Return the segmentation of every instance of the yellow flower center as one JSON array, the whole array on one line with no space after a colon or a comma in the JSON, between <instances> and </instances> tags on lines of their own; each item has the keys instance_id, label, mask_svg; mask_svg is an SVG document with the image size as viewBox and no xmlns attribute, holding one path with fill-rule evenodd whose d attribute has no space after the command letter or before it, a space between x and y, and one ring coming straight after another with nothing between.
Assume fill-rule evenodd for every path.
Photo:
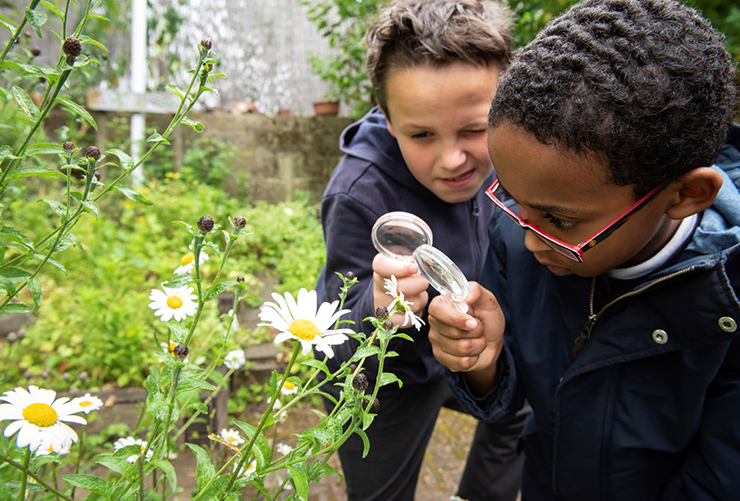
<instances>
[{"instance_id":1,"label":"yellow flower center","mask_svg":"<svg viewBox=\"0 0 740 501\"><path fill-rule=\"evenodd\" d=\"M302 319L297 319L289 327L289 332L301 340L312 341L316 337L321 337L321 333L314 323L308 320Z\"/></svg>"},{"instance_id":2,"label":"yellow flower center","mask_svg":"<svg viewBox=\"0 0 740 501\"><path fill-rule=\"evenodd\" d=\"M174 356L174 349L176 348L177 344L173 342L170 342L169 345L169 351L170 355Z\"/></svg>"},{"instance_id":3,"label":"yellow flower center","mask_svg":"<svg viewBox=\"0 0 740 501\"><path fill-rule=\"evenodd\" d=\"M181 258L180 262L182 266L184 266L190 264L194 259L194 255L191 251Z\"/></svg>"},{"instance_id":4,"label":"yellow flower center","mask_svg":"<svg viewBox=\"0 0 740 501\"><path fill-rule=\"evenodd\" d=\"M237 439L235 437L231 436L229 436L228 439L230 442L236 442Z\"/></svg>"},{"instance_id":5,"label":"yellow flower center","mask_svg":"<svg viewBox=\"0 0 740 501\"><path fill-rule=\"evenodd\" d=\"M33 403L26 407L23 412L23 416L25 420L39 427L43 428L52 426L57 422L58 416L56 411L52 407L47 404L41 403Z\"/></svg>"},{"instance_id":6,"label":"yellow flower center","mask_svg":"<svg viewBox=\"0 0 740 501\"><path fill-rule=\"evenodd\" d=\"M92 405L92 402L90 401L83 401L79 403L79 406L84 408Z\"/></svg>"},{"instance_id":7,"label":"yellow flower center","mask_svg":"<svg viewBox=\"0 0 740 501\"><path fill-rule=\"evenodd\" d=\"M169 296L166 302L167 306L173 309L177 309L181 307L182 307L183 303L182 299L177 296Z\"/></svg>"},{"instance_id":8,"label":"yellow flower center","mask_svg":"<svg viewBox=\"0 0 740 501\"><path fill-rule=\"evenodd\" d=\"M295 390L295 385L292 383L288 381L286 381L283 386L285 390L290 391L292 391L294 388Z\"/></svg>"}]
</instances>

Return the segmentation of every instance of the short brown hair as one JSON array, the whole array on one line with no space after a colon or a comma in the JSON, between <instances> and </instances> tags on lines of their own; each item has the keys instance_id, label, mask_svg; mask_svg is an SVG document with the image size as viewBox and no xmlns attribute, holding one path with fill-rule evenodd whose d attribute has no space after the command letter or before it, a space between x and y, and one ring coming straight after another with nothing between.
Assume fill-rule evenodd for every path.
<instances>
[{"instance_id":1,"label":"short brown hair","mask_svg":"<svg viewBox=\"0 0 740 501\"><path fill-rule=\"evenodd\" d=\"M443 67L458 62L481 66L496 64L506 66L510 57L512 41L509 31L513 20L513 14L507 6L499 1L479 0L394 0L372 24L364 37L368 46L366 64L379 106L387 111L384 85L390 69L426 66Z\"/></svg>"}]
</instances>

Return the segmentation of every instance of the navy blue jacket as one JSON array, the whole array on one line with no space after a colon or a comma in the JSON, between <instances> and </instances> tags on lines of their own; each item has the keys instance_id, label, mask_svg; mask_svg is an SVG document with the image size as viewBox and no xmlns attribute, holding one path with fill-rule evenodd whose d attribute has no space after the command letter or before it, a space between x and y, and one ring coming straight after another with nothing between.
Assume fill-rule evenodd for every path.
<instances>
[{"instance_id":1,"label":"navy blue jacket","mask_svg":"<svg viewBox=\"0 0 740 501\"><path fill-rule=\"evenodd\" d=\"M327 252L326 263L317 287L320 302L337 300L341 281L335 274L353 271L360 282L351 288L344 306L352 310L345 318L356 321L355 331L373 332L369 322L362 326L363 319L374 314L372 279L372 261L376 253L371 240L371 229L378 217L390 211L403 211L415 214L427 222L433 232L433 244L448 255L471 281L479 276L487 243L487 224L494 207L483 192L491 180L487 180L475 198L466 202L451 204L444 202L417 181L407 167L396 140L388 132L384 115L376 108L343 131L339 145L345 155L337 166L325 191L321 208L321 216ZM395 374L406 383L420 383L444 376L443 368L433 357L427 335L428 327L424 326L420 332L415 329L405 330L416 342L402 341L392 346L401 356L386 360L386 370ZM356 340L351 340L333 347L336 355L329 363L330 367L338 367L339 361L349 359L356 350ZM430 301L437 293L430 287Z\"/></svg>"},{"instance_id":2,"label":"navy blue jacket","mask_svg":"<svg viewBox=\"0 0 740 501\"><path fill-rule=\"evenodd\" d=\"M480 282L497 296L507 318L505 350L499 360L497 385L486 397L473 398L462 374L447 374L457 395L477 418L496 419L512 414L526 397L535 414L526 434L524 500L740 500L740 330L736 329L740 320L740 195L734 183L740 175L740 151L727 148L718 162L723 168L724 185L712 207L704 212L689 244L667 266L625 287L604 276L596 277L594 301L598 317L581 354L574 360L571 353L575 339L588 319L591 279L574 276L557 277L536 262L523 245L524 231L495 214L490 225L491 246Z\"/></svg>"}]
</instances>

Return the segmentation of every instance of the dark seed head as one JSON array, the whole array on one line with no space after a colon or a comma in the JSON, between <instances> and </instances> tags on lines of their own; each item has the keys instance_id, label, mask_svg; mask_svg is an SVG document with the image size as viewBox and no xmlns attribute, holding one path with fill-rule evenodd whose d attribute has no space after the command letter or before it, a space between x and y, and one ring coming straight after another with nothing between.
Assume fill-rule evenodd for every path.
<instances>
[{"instance_id":1,"label":"dark seed head","mask_svg":"<svg viewBox=\"0 0 740 501\"><path fill-rule=\"evenodd\" d=\"M23 376L24 378L29 379L33 378L33 372L29 369L28 369L24 372Z\"/></svg>"},{"instance_id":2,"label":"dark seed head","mask_svg":"<svg viewBox=\"0 0 740 501\"><path fill-rule=\"evenodd\" d=\"M17 331L18 339L21 340L25 338L27 333L25 329L22 328Z\"/></svg>"},{"instance_id":3,"label":"dark seed head","mask_svg":"<svg viewBox=\"0 0 740 501\"><path fill-rule=\"evenodd\" d=\"M240 229L242 229L246 227L247 222L245 218L241 216L238 216L233 219L234 226L235 226Z\"/></svg>"},{"instance_id":4,"label":"dark seed head","mask_svg":"<svg viewBox=\"0 0 740 501\"><path fill-rule=\"evenodd\" d=\"M375 313L375 317L380 320L388 318L389 314L388 308L384 306L380 306L376 308Z\"/></svg>"},{"instance_id":5,"label":"dark seed head","mask_svg":"<svg viewBox=\"0 0 740 501\"><path fill-rule=\"evenodd\" d=\"M18 335L16 332L12 331L7 334L6 338L9 343L12 344L19 340Z\"/></svg>"},{"instance_id":6,"label":"dark seed head","mask_svg":"<svg viewBox=\"0 0 740 501\"><path fill-rule=\"evenodd\" d=\"M173 354L176 358L183 359L187 357L189 353L189 350L186 345L181 344L177 344L173 350Z\"/></svg>"},{"instance_id":7,"label":"dark seed head","mask_svg":"<svg viewBox=\"0 0 740 501\"><path fill-rule=\"evenodd\" d=\"M85 154L85 157L91 158L97 161L100 158L101 154L100 149L95 146L89 146L85 151L84 156Z\"/></svg>"},{"instance_id":8,"label":"dark seed head","mask_svg":"<svg viewBox=\"0 0 740 501\"><path fill-rule=\"evenodd\" d=\"M376 398L371 406L370 411L376 413L377 413L380 407L380 403L378 399Z\"/></svg>"},{"instance_id":9,"label":"dark seed head","mask_svg":"<svg viewBox=\"0 0 740 501\"><path fill-rule=\"evenodd\" d=\"M358 391L363 391L368 388L369 382L367 376L363 373L358 373L354 378L352 382L353 387Z\"/></svg>"},{"instance_id":10,"label":"dark seed head","mask_svg":"<svg viewBox=\"0 0 740 501\"><path fill-rule=\"evenodd\" d=\"M394 325L390 320L386 320L383 324L383 328L386 330L392 330Z\"/></svg>"},{"instance_id":11,"label":"dark seed head","mask_svg":"<svg viewBox=\"0 0 740 501\"><path fill-rule=\"evenodd\" d=\"M79 381L84 382L89 378L89 376L87 372L84 371L80 373L79 372L78 377Z\"/></svg>"},{"instance_id":12,"label":"dark seed head","mask_svg":"<svg viewBox=\"0 0 740 501\"><path fill-rule=\"evenodd\" d=\"M242 276L238 276L236 279L236 280L238 283L242 283L245 282L245 277Z\"/></svg>"},{"instance_id":13,"label":"dark seed head","mask_svg":"<svg viewBox=\"0 0 740 501\"><path fill-rule=\"evenodd\" d=\"M102 177L100 172L96 171L94 174L96 181L100 182L101 178Z\"/></svg>"},{"instance_id":14,"label":"dark seed head","mask_svg":"<svg viewBox=\"0 0 740 501\"><path fill-rule=\"evenodd\" d=\"M67 61L70 65L82 52L82 45L78 38L72 37L68 37L64 42L62 48L63 52L67 57Z\"/></svg>"},{"instance_id":15,"label":"dark seed head","mask_svg":"<svg viewBox=\"0 0 740 501\"><path fill-rule=\"evenodd\" d=\"M205 215L200 218L197 222L197 226L199 230L203 233L207 233L213 230L214 225L214 221L211 216Z\"/></svg>"},{"instance_id":16,"label":"dark seed head","mask_svg":"<svg viewBox=\"0 0 740 501\"><path fill-rule=\"evenodd\" d=\"M31 54L35 57L39 56L41 53L41 49L37 47L33 47L31 50Z\"/></svg>"},{"instance_id":17,"label":"dark seed head","mask_svg":"<svg viewBox=\"0 0 740 501\"><path fill-rule=\"evenodd\" d=\"M63 144L63 149L67 151L71 151L74 150L75 146L73 142L71 141L65 141Z\"/></svg>"},{"instance_id":18,"label":"dark seed head","mask_svg":"<svg viewBox=\"0 0 740 501\"><path fill-rule=\"evenodd\" d=\"M353 271L348 271L345 276L346 279L349 280L354 280L356 277L355 273L351 272Z\"/></svg>"},{"instance_id":19,"label":"dark seed head","mask_svg":"<svg viewBox=\"0 0 740 501\"><path fill-rule=\"evenodd\" d=\"M200 45L207 50L210 50L212 47L212 43L211 39L206 38L206 39L201 40Z\"/></svg>"}]
</instances>

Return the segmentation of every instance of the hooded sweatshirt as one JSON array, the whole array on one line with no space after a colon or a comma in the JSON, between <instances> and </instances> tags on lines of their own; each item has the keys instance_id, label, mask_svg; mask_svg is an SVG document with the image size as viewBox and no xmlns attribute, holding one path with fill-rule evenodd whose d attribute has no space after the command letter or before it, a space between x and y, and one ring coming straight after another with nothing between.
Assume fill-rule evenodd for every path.
<instances>
[{"instance_id":1,"label":"hooded sweatshirt","mask_svg":"<svg viewBox=\"0 0 740 501\"><path fill-rule=\"evenodd\" d=\"M434 246L446 254L454 261L470 281L478 278L487 244L487 225L494 208L484 193L493 176L486 180L474 198L468 201L451 204L443 201L417 181L406 165L397 141L388 132L385 118L377 107L364 117L344 130L340 139L340 148L345 154L337 166L323 196L321 216L326 246L326 263L316 286L320 302L337 300L342 282L335 273L354 272L359 282L349 290L344 306L352 311L342 319L354 320L354 331L372 332L372 325L362 319L374 315L372 261L377 252L372 244L371 231L376 220L387 212L402 211L412 213L424 220L432 230ZM444 376L443 368L433 357L427 335L429 327L425 324L420 331L413 329L403 331L414 339L413 343L400 340L391 346L400 356L386 359L385 370L395 374L406 384L421 383ZM354 354L358 344L353 338L334 347L335 357L327 361L330 369L335 369ZM429 290L430 300L438 294L431 286ZM426 309L421 318L426 322Z\"/></svg>"}]
</instances>

